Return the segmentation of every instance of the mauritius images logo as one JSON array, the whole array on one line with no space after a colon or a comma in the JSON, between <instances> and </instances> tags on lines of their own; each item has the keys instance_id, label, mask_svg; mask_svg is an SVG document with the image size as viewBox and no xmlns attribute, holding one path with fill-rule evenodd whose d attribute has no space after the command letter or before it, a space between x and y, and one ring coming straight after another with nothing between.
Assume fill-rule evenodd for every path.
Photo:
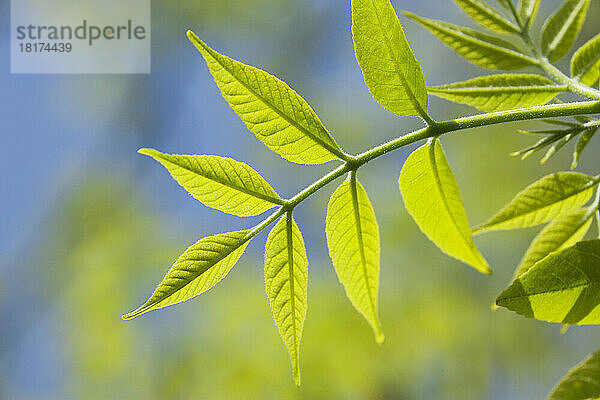
<instances>
[{"instance_id":1,"label":"mauritius images logo","mask_svg":"<svg viewBox=\"0 0 600 400\"><path fill-rule=\"evenodd\" d=\"M50 2L40 2L36 0L11 0L11 73L150 73L150 0L54 0Z\"/></svg>"}]
</instances>

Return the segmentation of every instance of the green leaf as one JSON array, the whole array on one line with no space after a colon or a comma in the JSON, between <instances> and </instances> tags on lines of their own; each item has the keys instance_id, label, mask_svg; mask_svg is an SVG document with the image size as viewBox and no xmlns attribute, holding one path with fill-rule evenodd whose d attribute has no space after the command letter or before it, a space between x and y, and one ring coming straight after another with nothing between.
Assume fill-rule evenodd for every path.
<instances>
[{"instance_id":1,"label":"green leaf","mask_svg":"<svg viewBox=\"0 0 600 400\"><path fill-rule=\"evenodd\" d=\"M562 216L548 224L535 238L529 247L516 271L515 277L521 276L537 263L551 253L558 251L571 246L582 239L588 231L592 221L594 213L592 209L581 209Z\"/></svg>"},{"instance_id":2,"label":"green leaf","mask_svg":"<svg viewBox=\"0 0 600 400\"><path fill-rule=\"evenodd\" d=\"M509 1L513 1L511 0L497 0L498 3L503 7L508 10L510 10L510 8Z\"/></svg>"},{"instance_id":3,"label":"green leaf","mask_svg":"<svg viewBox=\"0 0 600 400\"><path fill-rule=\"evenodd\" d=\"M230 158L210 155L183 155L167 154L151 149L140 149L139 153L150 156L162 164L179 184L195 198L207 206L221 211L239 216L252 216L257 215L275 206L285 203L260 174L246 164Z\"/></svg>"},{"instance_id":4,"label":"green leaf","mask_svg":"<svg viewBox=\"0 0 600 400\"><path fill-rule=\"evenodd\" d=\"M303 327L306 315L307 306L308 261L304 243L301 233L292 217L292 212L288 211L273 228L268 236L265 249L265 283L266 291L273 317L276 325L290 356L296 385L300 386L301 380L299 362L299 350Z\"/></svg>"},{"instance_id":5,"label":"green leaf","mask_svg":"<svg viewBox=\"0 0 600 400\"><path fill-rule=\"evenodd\" d=\"M132 319L151 310L158 309L188 300L210 289L225 277L241 256L249 242L246 236L250 231L247 230L219 234L201 239L185 251L175 262L149 299L136 310L122 316L126 320Z\"/></svg>"},{"instance_id":6,"label":"green leaf","mask_svg":"<svg viewBox=\"0 0 600 400\"><path fill-rule=\"evenodd\" d=\"M387 110L401 116L420 116L428 119L427 114L428 99L424 75L418 62L407 41L403 29L389 0L352 0L352 31L356 56L363 73L365 81L373 97Z\"/></svg>"},{"instance_id":7,"label":"green leaf","mask_svg":"<svg viewBox=\"0 0 600 400\"><path fill-rule=\"evenodd\" d=\"M479 77L465 81L428 88L429 93L448 100L458 103L470 105L483 111L492 112L539 105L547 103L559 93L567 90L567 86L558 86L545 77L533 74L499 74Z\"/></svg>"},{"instance_id":8,"label":"green leaf","mask_svg":"<svg viewBox=\"0 0 600 400\"><path fill-rule=\"evenodd\" d=\"M522 24L526 28L532 24L536 16L539 9L540 4L541 0L520 0L519 4L518 13L520 19Z\"/></svg>"},{"instance_id":9,"label":"green leaf","mask_svg":"<svg viewBox=\"0 0 600 400\"><path fill-rule=\"evenodd\" d=\"M483 273L491 274L491 270L485 260L474 245L466 213L463 206L458 186L438 140L432 140L413 152L406 161L402 169L399 180L399 184L406 208L421 229L443 252L468 264Z\"/></svg>"},{"instance_id":10,"label":"green leaf","mask_svg":"<svg viewBox=\"0 0 600 400\"><path fill-rule=\"evenodd\" d=\"M573 155L573 159L571 167L573 169L577 167L579 160L580 156L587 146L588 144L596 133L598 129L599 128L586 129L580 137L577 143L575 151Z\"/></svg>"},{"instance_id":11,"label":"green leaf","mask_svg":"<svg viewBox=\"0 0 600 400\"><path fill-rule=\"evenodd\" d=\"M356 179L355 174L351 173L349 178L337 188L329 200L326 218L326 233L329 252L338 277L345 289L347 296L355 307L366 319L372 327L377 343L383 342L384 338L379 319L378 308L378 297L380 262L380 243L378 226L373 208L363 187Z\"/></svg>"},{"instance_id":12,"label":"green leaf","mask_svg":"<svg viewBox=\"0 0 600 400\"><path fill-rule=\"evenodd\" d=\"M587 358L570 370L568 374L559 381L547 400L591 400L600 398L600 351L590 354Z\"/></svg>"},{"instance_id":13,"label":"green leaf","mask_svg":"<svg viewBox=\"0 0 600 400\"><path fill-rule=\"evenodd\" d=\"M574 78L586 85L593 87L597 87L600 76L600 34L599 34L587 42L574 53L571 62L571 73Z\"/></svg>"},{"instance_id":14,"label":"green leaf","mask_svg":"<svg viewBox=\"0 0 600 400\"><path fill-rule=\"evenodd\" d=\"M221 94L246 125L266 146L289 161L305 164L320 164L337 158L346 159L345 153L341 150L307 102L284 82L266 72L254 67L249 66L218 53L203 42L192 32L188 30L188 37L201 53L206 61L210 71L221 91Z\"/></svg>"},{"instance_id":15,"label":"green leaf","mask_svg":"<svg viewBox=\"0 0 600 400\"><path fill-rule=\"evenodd\" d=\"M424 18L408 12L404 12L406 16L418 22L426 28L443 42L456 52L474 64L488 68L511 70L539 64L536 60L522 53L514 46L510 43L497 37L484 34L474 30L450 24L445 22Z\"/></svg>"},{"instance_id":16,"label":"green leaf","mask_svg":"<svg viewBox=\"0 0 600 400\"><path fill-rule=\"evenodd\" d=\"M516 195L514 199L487 222L473 229L474 233L479 233L492 230L524 228L541 224L553 220L561 215L577 209L584 205L590 198L598 181L594 178L584 174L573 172L559 172L544 177L532 184Z\"/></svg>"},{"instance_id":17,"label":"green leaf","mask_svg":"<svg viewBox=\"0 0 600 400\"><path fill-rule=\"evenodd\" d=\"M551 254L537 263L524 274L515 280L496 300L497 305L504 307L528 318L533 318L544 321L574 325L600 324L600 239L586 241L579 242L572 246Z\"/></svg>"},{"instance_id":18,"label":"green leaf","mask_svg":"<svg viewBox=\"0 0 600 400\"><path fill-rule=\"evenodd\" d=\"M542 30L542 49L543 53L551 62L555 62L564 56L570 49L577 37L585 19L590 0L566 0L562 7L555 12L545 23Z\"/></svg>"},{"instance_id":19,"label":"green leaf","mask_svg":"<svg viewBox=\"0 0 600 400\"><path fill-rule=\"evenodd\" d=\"M459 7L461 7L469 17L483 26L491 30L501 33L519 33L520 29L512 23L501 13L481 0L455 0Z\"/></svg>"}]
</instances>

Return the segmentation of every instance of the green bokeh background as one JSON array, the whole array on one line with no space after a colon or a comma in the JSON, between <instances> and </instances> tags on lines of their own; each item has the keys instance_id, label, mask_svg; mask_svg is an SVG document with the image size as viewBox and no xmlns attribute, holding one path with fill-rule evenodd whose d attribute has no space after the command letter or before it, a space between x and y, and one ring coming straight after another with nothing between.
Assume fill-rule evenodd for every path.
<instances>
[{"instance_id":1,"label":"green bokeh background","mask_svg":"<svg viewBox=\"0 0 600 400\"><path fill-rule=\"evenodd\" d=\"M375 207L382 238L380 307L386 342L378 347L366 322L353 310L337 280L325 248L324 221L326 204L335 182L302 204L296 218L306 240L309 259L309 306L301 350L302 388L294 387L288 357L272 321L264 291L262 257L266 231L256 238L226 280L204 295L125 323L118 318L144 301L180 252L203 235L252 226L261 218L240 219L205 208L180 189L156 163L135 153L138 147L155 147L168 152L228 155L255 166L283 196L289 197L335 165L307 167L290 164L262 146L227 107L201 58L183 35L188 27L224 53L274 73L300 92L311 103L343 149L354 154L420 126L418 119L391 116L369 96L352 51L349 2L338 0L184 0L153 3L153 73L148 76L16 76L2 70L4 130L0 147L7 166L2 172L2 212L5 220L0 251L0 399L542 399L567 369L597 347L598 327L572 328L561 336L559 326L525 319L505 310L490 311L495 297L506 285L536 229L482 235L475 240L496 273L489 278L440 253L417 228L404 209L396 181L402 164L412 148L398 151L369 164L358 173ZM569 168L571 153L566 149L542 167L534 157L525 161L507 155L534 140L516 133L517 127L533 127L537 124L524 122L445 135L442 141L459 184L471 224L482 222L527 184L548 173ZM415 24L400 17L429 84L435 85L474 76L483 72L459 58ZM451 1L394 1L398 8L463 24L469 23ZM430 112L437 120L472 114L475 110L430 98ZM596 34L600 4L594 1L578 44ZM583 156L579 171L596 174L598 143L593 141ZM560 2L545 0L540 14L545 18ZM8 20L8 5L3 4L0 10Z\"/></svg>"}]
</instances>

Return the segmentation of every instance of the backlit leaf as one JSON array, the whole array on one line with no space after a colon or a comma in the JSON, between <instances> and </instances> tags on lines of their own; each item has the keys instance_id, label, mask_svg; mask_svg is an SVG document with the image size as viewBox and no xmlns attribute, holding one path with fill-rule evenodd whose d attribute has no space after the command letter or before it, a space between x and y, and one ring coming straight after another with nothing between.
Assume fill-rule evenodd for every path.
<instances>
[{"instance_id":1,"label":"backlit leaf","mask_svg":"<svg viewBox=\"0 0 600 400\"><path fill-rule=\"evenodd\" d=\"M472 19L488 29L501 33L515 33L520 32L520 29L512 23L500 12L487 4L482 0L455 0L456 2Z\"/></svg>"},{"instance_id":2,"label":"backlit leaf","mask_svg":"<svg viewBox=\"0 0 600 400\"><path fill-rule=\"evenodd\" d=\"M577 209L584 205L590 198L598 182L593 177L575 172L559 172L544 177L529 186L519 193L513 200L486 223L474 228L475 234L491 230L523 228L538 225L553 220L561 215Z\"/></svg>"},{"instance_id":3,"label":"backlit leaf","mask_svg":"<svg viewBox=\"0 0 600 400\"><path fill-rule=\"evenodd\" d=\"M126 320L132 319L149 311L161 308L185 301L210 289L225 277L241 256L249 242L246 237L249 231L243 230L219 234L201 239L185 251L175 262L149 299L136 310L121 317Z\"/></svg>"},{"instance_id":4,"label":"backlit leaf","mask_svg":"<svg viewBox=\"0 0 600 400\"><path fill-rule=\"evenodd\" d=\"M586 129L581 135L577 143L575 151L573 155L573 161L571 167L573 169L577 167L579 159L582 153L585 149L598 130L598 127L593 129Z\"/></svg>"},{"instance_id":5,"label":"backlit leaf","mask_svg":"<svg viewBox=\"0 0 600 400\"><path fill-rule=\"evenodd\" d=\"M522 24L526 27L530 26L533 22L536 16L540 6L541 0L520 0L519 4L518 13L520 19Z\"/></svg>"},{"instance_id":6,"label":"backlit leaf","mask_svg":"<svg viewBox=\"0 0 600 400\"><path fill-rule=\"evenodd\" d=\"M546 21L542 30L542 49L543 53L551 62L555 62L564 56L570 49L577 37L585 19L590 0L566 0L564 4Z\"/></svg>"},{"instance_id":7,"label":"backlit leaf","mask_svg":"<svg viewBox=\"0 0 600 400\"><path fill-rule=\"evenodd\" d=\"M280 334L288 350L296 383L299 387L301 380L299 362L299 352L301 337L307 309L308 262L304 243L301 233L292 217L291 212L287 212L273 228L268 236L265 249L265 285L267 295L274 320Z\"/></svg>"},{"instance_id":8,"label":"backlit leaf","mask_svg":"<svg viewBox=\"0 0 600 400\"><path fill-rule=\"evenodd\" d=\"M240 216L251 216L259 214L277 205L282 205L283 201L261 175L245 163L239 162L230 158L210 155L175 155L162 153L152 149L140 149L139 153L147 155L162 163L177 182L195 198L207 206L228 213Z\"/></svg>"},{"instance_id":9,"label":"backlit leaf","mask_svg":"<svg viewBox=\"0 0 600 400\"><path fill-rule=\"evenodd\" d=\"M373 97L387 110L401 116L427 116L428 99L425 80L420 66L407 41L403 29L389 0L352 0L352 30L356 56L363 73L365 81Z\"/></svg>"},{"instance_id":10,"label":"backlit leaf","mask_svg":"<svg viewBox=\"0 0 600 400\"><path fill-rule=\"evenodd\" d=\"M289 161L305 164L319 164L338 158L343 159L347 158L306 101L285 83L266 72L254 67L246 65L221 54L210 48L189 30L188 37L205 58L210 71L221 91L221 94L246 125L266 146Z\"/></svg>"},{"instance_id":11,"label":"backlit leaf","mask_svg":"<svg viewBox=\"0 0 600 400\"><path fill-rule=\"evenodd\" d=\"M580 81L584 84L593 87L597 87L600 76L600 34L591 39L576 51L571 61L571 73L574 78Z\"/></svg>"},{"instance_id":12,"label":"backlit leaf","mask_svg":"<svg viewBox=\"0 0 600 400\"><path fill-rule=\"evenodd\" d=\"M505 40L470 29L435 20L424 18L408 12L404 12L408 17L418 22L426 28L443 42L456 52L474 64L489 68L511 70L539 64L537 61L521 52L513 45Z\"/></svg>"},{"instance_id":13,"label":"backlit leaf","mask_svg":"<svg viewBox=\"0 0 600 400\"><path fill-rule=\"evenodd\" d=\"M522 260L514 277L519 277L530 269L536 263L544 258L551 253L571 246L577 242L583 239L589 228L593 219L593 210L585 209L581 209L562 216L548 224L535 238L529 247Z\"/></svg>"},{"instance_id":14,"label":"backlit leaf","mask_svg":"<svg viewBox=\"0 0 600 400\"><path fill-rule=\"evenodd\" d=\"M562 378L549 396L548 400L592 400L600 398L600 351L591 354L579 364L572 368L566 376Z\"/></svg>"},{"instance_id":15,"label":"backlit leaf","mask_svg":"<svg viewBox=\"0 0 600 400\"><path fill-rule=\"evenodd\" d=\"M326 218L326 233L329 252L338 277L345 289L347 296L355 307L367 320L372 327L377 343L383 342L384 338L379 319L378 308L378 297L380 262L380 243L378 226L373 208L363 187L356 179L355 175L351 174L349 178L337 188L329 200Z\"/></svg>"},{"instance_id":16,"label":"backlit leaf","mask_svg":"<svg viewBox=\"0 0 600 400\"><path fill-rule=\"evenodd\" d=\"M512 283L496 300L496 304L509 309L523 316L544 321L574 325L600 324L600 239L586 241L579 242L572 246L551 254L537 263Z\"/></svg>"},{"instance_id":17,"label":"backlit leaf","mask_svg":"<svg viewBox=\"0 0 600 400\"><path fill-rule=\"evenodd\" d=\"M480 110L489 112L541 105L547 103L559 93L567 90L566 86L558 86L545 77L533 74L499 74L479 77L460 82L428 88L429 93L454 102L473 106Z\"/></svg>"},{"instance_id":18,"label":"backlit leaf","mask_svg":"<svg viewBox=\"0 0 600 400\"><path fill-rule=\"evenodd\" d=\"M458 186L438 140L432 140L413 152L408 158L403 166L399 180L399 184L406 208L420 228L443 252L468 264L483 273L490 274L491 270L485 260L474 245L466 213L463 205Z\"/></svg>"}]
</instances>

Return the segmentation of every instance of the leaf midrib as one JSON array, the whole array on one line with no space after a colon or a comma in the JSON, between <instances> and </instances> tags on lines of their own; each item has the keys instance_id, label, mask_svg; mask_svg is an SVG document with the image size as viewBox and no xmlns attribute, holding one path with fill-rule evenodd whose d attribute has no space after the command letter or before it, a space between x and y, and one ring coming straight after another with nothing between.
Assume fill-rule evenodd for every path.
<instances>
[{"instance_id":1,"label":"leaf midrib","mask_svg":"<svg viewBox=\"0 0 600 400\"><path fill-rule=\"evenodd\" d=\"M361 258L361 267L365 281L368 296L374 320L374 322L379 330L376 306L372 294L367 269L367 265L366 256L364 250L364 244L361 220L359 207L357 187L355 172L351 173L350 182L351 195L353 206L353 212L355 220L355 225L360 256Z\"/></svg>"},{"instance_id":2,"label":"leaf midrib","mask_svg":"<svg viewBox=\"0 0 600 400\"><path fill-rule=\"evenodd\" d=\"M398 62L396 53L392 49L385 31L383 30L382 21L375 0L371 0L378 23L379 30L384 38L384 41L389 53L392 55L392 60L395 69L402 81L403 87L409 96L409 99L413 106L422 118L429 120L430 118L426 111L423 109L405 76ZM396 18L395 11L392 10ZM402 31L402 35L406 34ZM405 44L409 47L408 43ZM400 31L402 28L400 25ZM390 7L392 7L390 3ZM412 55L412 53L408 56Z\"/></svg>"},{"instance_id":3,"label":"leaf midrib","mask_svg":"<svg viewBox=\"0 0 600 400\"><path fill-rule=\"evenodd\" d=\"M589 0L580 0L577 4L573 9L566 21L559 30L552 41L548 44L548 54L552 53L552 52L556 51L557 47L564 38L566 34L569 30L572 24L581 10L584 3Z\"/></svg>"},{"instance_id":4,"label":"leaf midrib","mask_svg":"<svg viewBox=\"0 0 600 400\"><path fill-rule=\"evenodd\" d=\"M296 324L295 287L294 264L293 251L294 253L293 240L293 223L292 212L288 211L285 216L286 226L287 245L288 255L288 269L290 289L290 302L292 325L294 353L293 361L294 365L294 373L297 374L297 363L298 355L297 351L298 347Z\"/></svg>"},{"instance_id":5,"label":"leaf midrib","mask_svg":"<svg viewBox=\"0 0 600 400\"><path fill-rule=\"evenodd\" d=\"M216 179L206 176L191 168L174 162L166 157L162 155L156 155L161 159L170 164L181 168L189 172L197 175L202 177L206 179L230 188L252 196L269 202L275 205L284 205L285 201L280 198L276 198L259 192L254 191L244 187L237 186L229 182ZM206 162L210 164L210 160Z\"/></svg>"},{"instance_id":6,"label":"leaf midrib","mask_svg":"<svg viewBox=\"0 0 600 400\"><path fill-rule=\"evenodd\" d=\"M276 107L242 81L229 69L213 54L214 50L210 49L203 41L198 41L201 45L214 61L216 62L230 75L240 84L253 95L259 99L278 115L291 125L319 144L339 159L346 160L347 156L342 151L326 142L311 132L306 128L286 115L283 111ZM294 89L288 87L289 91Z\"/></svg>"},{"instance_id":7,"label":"leaf midrib","mask_svg":"<svg viewBox=\"0 0 600 400\"><path fill-rule=\"evenodd\" d=\"M468 249L472 252L471 246L470 242L463 231L459 227L454 215L451 210L450 206L448 203L439 173L437 166L437 161L435 155L435 150L437 139L433 139L429 145L428 152L435 184L439 192L443 204L446 211L450 218L453 225L463 240L464 244L466 244Z\"/></svg>"},{"instance_id":8,"label":"leaf midrib","mask_svg":"<svg viewBox=\"0 0 600 400\"><path fill-rule=\"evenodd\" d=\"M250 231L241 231L238 233L245 233L238 241L237 245L230 250L225 252L220 255L215 257L215 261L203 271L197 274L191 279L177 290L161 299L143 305L136 310L130 313L124 315L123 318L128 319L132 319L150 310L155 306L160 303L170 298L174 295L182 290L202 275L222 261L246 243L250 238L247 239L247 233ZM167 274L171 271L169 270Z\"/></svg>"},{"instance_id":9,"label":"leaf midrib","mask_svg":"<svg viewBox=\"0 0 600 400\"><path fill-rule=\"evenodd\" d=\"M525 86L507 86L503 87L499 86L479 87L432 87L428 88L428 92L439 92L448 93L453 92L464 93L495 92L507 93L520 92L531 92L546 93L566 91L568 87L567 86L537 85L527 85Z\"/></svg>"},{"instance_id":10,"label":"leaf midrib","mask_svg":"<svg viewBox=\"0 0 600 400\"><path fill-rule=\"evenodd\" d=\"M498 225L506 223L513 220L523 218L530 215L565 201L586 191L591 189L598 184L598 179L593 179L588 183L577 190L579 191L574 192L568 196L561 199L550 204L544 205L543 207L537 208L528 212L514 216L508 219L503 220L492 224L485 224L473 228L473 233L480 233L489 230Z\"/></svg>"},{"instance_id":11,"label":"leaf midrib","mask_svg":"<svg viewBox=\"0 0 600 400\"><path fill-rule=\"evenodd\" d=\"M539 64L538 61L518 51L501 46L497 44L485 41L460 30L449 24L442 24L438 21L429 21L410 12L409 15L415 17L418 22L427 26L433 27L434 30L437 29L447 34L459 36L459 37L483 47L507 54L523 60L533 65Z\"/></svg>"}]
</instances>

